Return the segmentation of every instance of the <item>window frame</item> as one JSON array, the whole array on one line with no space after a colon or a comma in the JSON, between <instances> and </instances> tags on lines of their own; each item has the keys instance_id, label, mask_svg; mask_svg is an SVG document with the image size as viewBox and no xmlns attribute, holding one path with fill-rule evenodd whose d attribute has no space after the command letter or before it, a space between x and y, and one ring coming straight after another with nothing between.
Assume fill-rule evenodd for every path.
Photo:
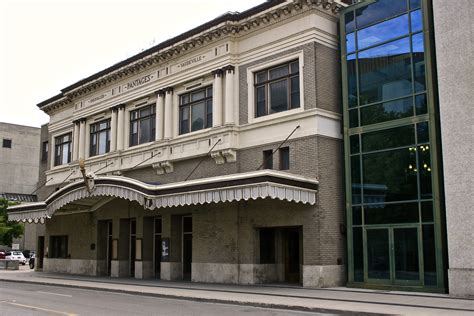
<instances>
[{"instance_id":1,"label":"window frame","mask_svg":"<svg viewBox=\"0 0 474 316\"><path fill-rule=\"evenodd\" d=\"M213 124L213 85L211 84L189 91L187 91L178 95L178 135L183 135L196 132L210 128L212 128ZM192 107L202 103L204 103L205 116L204 124L203 128L192 130ZM188 116L187 121L187 131L183 132L182 127L183 127L182 118L183 109L187 108ZM199 92L204 90L204 98L198 99L191 102L191 95ZM182 101L185 97L189 97L187 103L182 103ZM209 105L211 110L209 113Z\"/></svg>"},{"instance_id":2,"label":"window frame","mask_svg":"<svg viewBox=\"0 0 474 316\"><path fill-rule=\"evenodd\" d=\"M304 54L302 50L297 52L272 59L272 61L260 63L254 66L247 67L247 85L248 123L256 123L264 121L276 119L301 112L305 110L304 95ZM256 99L255 78L255 74L266 69L275 68L286 63L290 63L292 61L298 61L299 65L299 107L258 117L256 117Z\"/></svg>"},{"instance_id":3,"label":"window frame","mask_svg":"<svg viewBox=\"0 0 474 316\"><path fill-rule=\"evenodd\" d=\"M107 118L96 122L89 125L89 157L99 156L110 152L111 132L111 118ZM99 153L100 143L100 134L106 132L106 148L104 153ZM100 125L106 122L106 127L100 130ZM96 146L93 145L93 137L97 137ZM93 131L96 126L97 130ZM94 153L93 151L94 148Z\"/></svg>"},{"instance_id":4,"label":"window frame","mask_svg":"<svg viewBox=\"0 0 474 316\"><path fill-rule=\"evenodd\" d=\"M262 153L262 158L263 160L262 165L262 169L269 169L269 170L273 169L274 164L273 163L273 157L274 153L272 149L268 150L264 150Z\"/></svg>"},{"instance_id":5,"label":"window frame","mask_svg":"<svg viewBox=\"0 0 474 316\"><path fill-rule=\"evenodd\" d=\"M53 163L55 167L57 166L66 165L70 163L71 162L72 154L72 132L68 132L57 136L54 136L54 146L55 146ZM63 164L63 147L67 144L69 148L67 162ZM67 141L62 140L59 144L58 139L62 138L63 140L65 136L69 136L69 140ZM61 148L59 151L60 155L58 155L58 149ZM61 157L58 160L57 157Z\"/></svg>"},{"instance_id":6,"label":"window frame","mask_svg":"<svg viewBox=\"0 0 474 316\"><path fill-rule=\"evenodd\" d=\"M279 170L289 170L291 166L290 159L290 147L288 146L284 147L279 148ZM283 157L283 155L287 155L287 158ZM287 164L285 164L285 161L287 161Z\"/></svg>"},{"instance_id":7,"label":"window frame","mask_svg":"<svg viewBox=\"0 0 474 316\"><path fill-rule=\"evenodd\" d=\"M68 235L51 235L49 239L49 245L48 258L54 258L65 259L69 257L68 249L69 251L68 242ZM60 246L64 246L63 250L61 249L62 247ZM64 245L61 244L64 243Z\"/></svg>"},{"instance_id":8,"label":"window frame","mask_svg":"<svg viewBox=\"0 0 474 316\"><path fill-rule=\"evenodd\" d=\"M257 118L265 116L283 112L290 110L295 109L300 107L300 90L298 84L298 105L293 107L292 100L293 88L292 79L296 77L298 80L300 75L299 66L299 59L289 61L278 65L255 72L254 74L255 105L254 116ZM285 82L286 98L286 109L276 112L271 113L272 109L271 88L273 84L281 83ZM258 90L262 88L264 89L264 113L259 116L258 112L259 103L258 98ZM270 78L273 70L284 68L289 72L288 73L274 78ZM262 82L258 82L258 77L260 74L264 74L265 78ZM296 72L292 72L292 66L294 63L298 63Z\"/></svg>"},{"instance_id":9,"label":"window frame","mask_svg":"<svg viewBox=\"0 0 474 316\"><path fill-rule=\"evenodd\" d=\"M12 139L4 138L3 137L2 144L2 148L6 148L11 149L12 147Z\"/></svg>"},{"instance_id":10,"label":"window frame","mask_svg":"<svg viewBox=\"0 0 474 316\"><path fill-rule=\"evenodd\" d=\"M128 147L132 147L156 141L155 135L156 133L156 105L152 104L144 104L144 105L133 109L129 111L129 138ZM150 134L147 140L143 142L140 142L141 135L140 130L140 126L142 121L146 120L151 119L151 122ZM133 130L133 124L137 121L137 139L136 143L133 143L132 135L134 135ZM150 114L142 117L140 116L140 112L147 108L150 108ZM137 118L133 118L133 113L138 113Z\"/></svg>"},{"instance_id":11,"label":"window frame","mask_svg":"<svg viewBox=\"0 0 474 316\"><path fill-rule=\"evenodd\" d=\"M49 141L44 141L42 142L41 155L41 161L43 162L47 162L49 153Z\"/></svg>"}]
</instances>

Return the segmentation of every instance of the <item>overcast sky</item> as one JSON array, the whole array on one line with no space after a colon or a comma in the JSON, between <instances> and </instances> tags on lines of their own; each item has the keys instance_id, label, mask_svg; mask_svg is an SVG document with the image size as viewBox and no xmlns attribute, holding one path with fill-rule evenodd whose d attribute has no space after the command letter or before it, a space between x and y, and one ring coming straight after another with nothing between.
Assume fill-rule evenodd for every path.
<instances>
[{"instance_id":1,"label":"overcast sky","mask_svg":"<svg viewBox=\"0 0 474 316\"><path fill-rule=\"evenodd\" d=\"M263 0L239 0L235 1L221 0L57 0L53 1L31 0L0 0L0 122L5 122L38 127L48 121L48 116L38 109L36 104L58 94L61 89L139 52L206 22L228 11L243 11L263 2Z\"/></svg>"}]
</instances>

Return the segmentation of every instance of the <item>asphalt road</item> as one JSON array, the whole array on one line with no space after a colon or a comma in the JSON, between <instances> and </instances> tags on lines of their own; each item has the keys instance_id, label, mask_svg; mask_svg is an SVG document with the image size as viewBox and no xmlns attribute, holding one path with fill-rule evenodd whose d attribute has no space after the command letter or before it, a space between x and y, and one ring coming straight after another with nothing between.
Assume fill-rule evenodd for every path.
<instances>
[{"instance_id":1,"label":"asphalt road","mask_svg":"<svg viewBox=\"0 0 474 316\"><path fill-rule=\"evenodd\" d=\"M220 316L233 315L272 315L276 316L283 315L329 315L304 312L235 305L221 304L162 298L80 289L0 281L0 315L112 315L116 316L125 315L216 315Z\"/></svg>"}]
</instances>

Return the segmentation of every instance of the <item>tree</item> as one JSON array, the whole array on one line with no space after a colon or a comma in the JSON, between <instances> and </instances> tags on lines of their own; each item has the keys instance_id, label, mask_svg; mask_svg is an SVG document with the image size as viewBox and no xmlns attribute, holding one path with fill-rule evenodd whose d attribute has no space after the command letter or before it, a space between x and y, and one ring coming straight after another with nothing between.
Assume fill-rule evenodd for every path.
<instances>
[{"instance_id":1,"label":"tree","mask_svg":"<svg viewBox=\"0 0 474 316\"><path fill-rule=\"evenodd\" d=\"M17 238L23 235L24 228L21 223L10 221L8 221L7 207L16 203L10 203L7 199L0 198L0 243L7 246L11 246L13 238Z\"/></svg>"}]
</instances>

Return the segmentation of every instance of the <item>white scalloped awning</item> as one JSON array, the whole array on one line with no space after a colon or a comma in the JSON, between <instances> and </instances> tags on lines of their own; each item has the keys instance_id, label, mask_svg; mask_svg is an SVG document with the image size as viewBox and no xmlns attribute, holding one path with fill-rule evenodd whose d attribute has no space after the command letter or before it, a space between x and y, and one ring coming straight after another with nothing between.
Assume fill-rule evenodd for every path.
<instances>
[{"instance_id":1,"label":"white scalloped awning","mask_svg":"<svg viewBox=\"0 0 474 316\"><path fill-rule=\"evenodd\" d=\"M152 209L191 205L199 205L207 203L217 203L247 200L265 199L267 198L313 205L317 203L317 193L318 181L278 171L265 170L261 171L222 176L161 185L151 185L131 178L111 176L101 176L93 179L93 187L90 193L86 190L83 181L72 183L55 192L42 202L17 205L8 208L8 218L12 221L43 223L45 219L52 217L55 212L66 205L75 201L101 197L115 197L137 202L146 209Z\"/></svg>"}]
</instances>

